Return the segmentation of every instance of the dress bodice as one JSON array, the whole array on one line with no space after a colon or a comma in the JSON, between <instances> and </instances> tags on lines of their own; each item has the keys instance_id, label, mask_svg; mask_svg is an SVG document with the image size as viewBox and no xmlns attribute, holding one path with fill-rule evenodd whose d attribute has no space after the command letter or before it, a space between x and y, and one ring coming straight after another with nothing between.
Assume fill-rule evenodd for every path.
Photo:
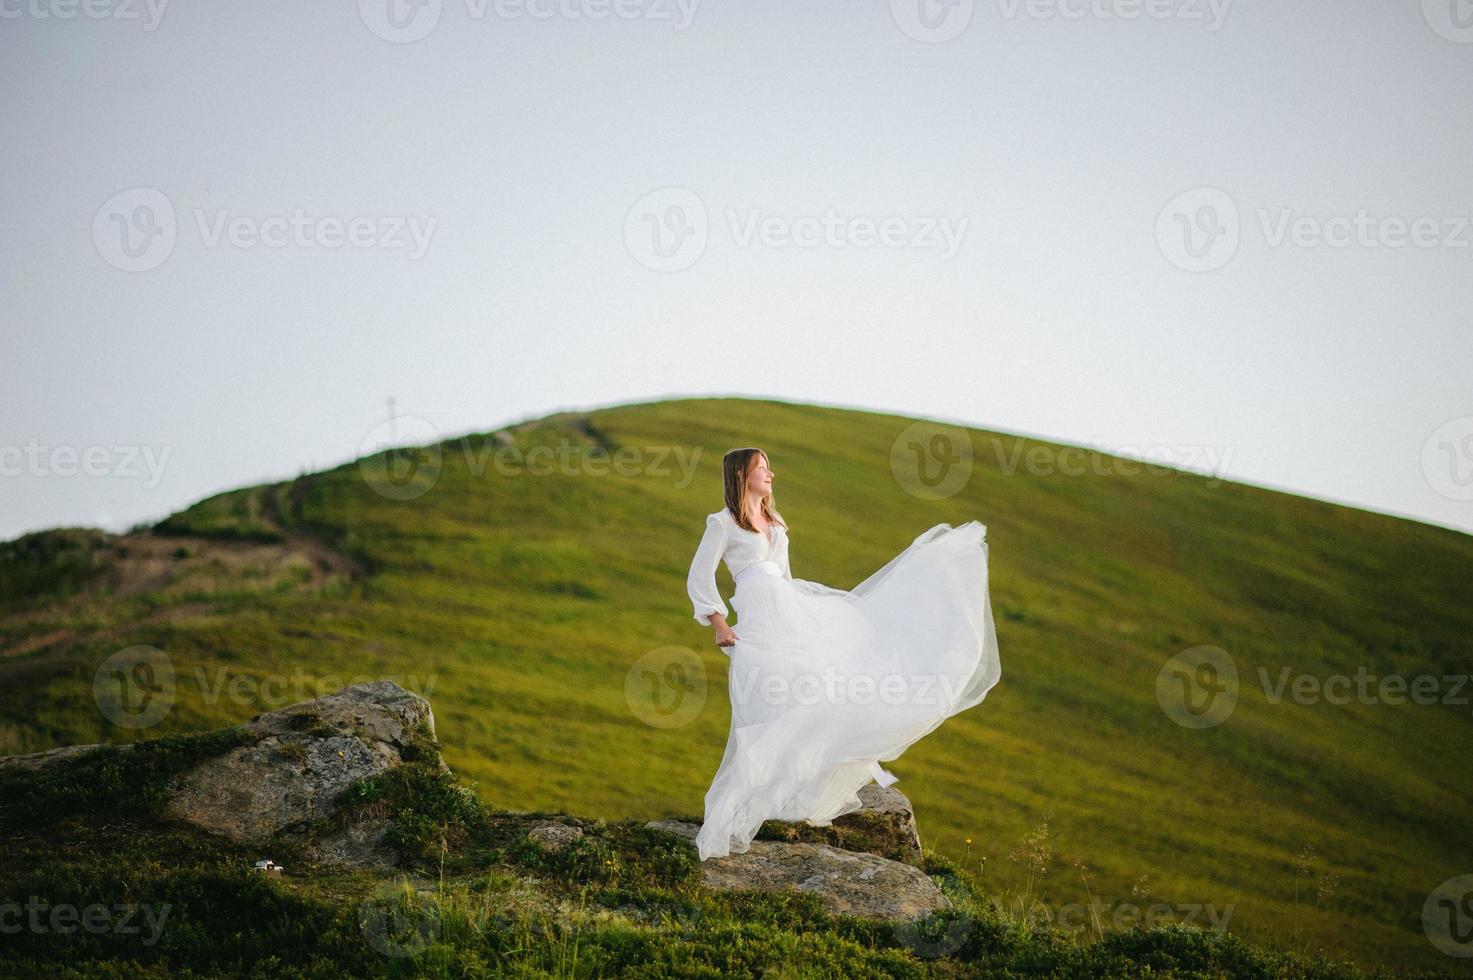
<instances>
[{"instance_id":1,"label":"dress bodice","mask_svg":"<svg viewBox=\"0 0 1473 980\"><path fill-rule=\"evenodd\" d=\"M787 529L776 522L770 526L771 540L764 533L741 528L729 510L724 508L707 515L704 533L691 563L687 585L696 621L709 626L711 613L716 612L725 617L729 614L717 588L715 574L718 565L723 559L734 580L745 568L762 561L774 561L784 577L791 579Z\"/></svg>"}]
</instances>

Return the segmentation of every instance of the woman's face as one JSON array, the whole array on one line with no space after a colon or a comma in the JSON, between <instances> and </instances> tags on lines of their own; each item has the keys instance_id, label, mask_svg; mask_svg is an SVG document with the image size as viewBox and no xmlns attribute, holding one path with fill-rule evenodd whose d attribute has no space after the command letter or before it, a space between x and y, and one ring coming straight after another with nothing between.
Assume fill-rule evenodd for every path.
<instances>
[{"instance_id":1,"label":"woman's face","mask_svg":"<svg viewBox=\"0 0 1473 980\"><path fill-rule=\"evenodd\" d=\"M771 492L773 475L765 455L759 454L756 458L755 464L749 473L747 480L747 488L750 493L765 497Z\"/></svg>"}]
</instances>

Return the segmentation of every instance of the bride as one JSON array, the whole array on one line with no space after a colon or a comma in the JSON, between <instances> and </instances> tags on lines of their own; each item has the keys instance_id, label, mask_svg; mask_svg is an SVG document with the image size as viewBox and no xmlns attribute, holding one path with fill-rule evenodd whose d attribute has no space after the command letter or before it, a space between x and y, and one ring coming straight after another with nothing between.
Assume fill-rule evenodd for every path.
<instances>
[{"instance_id":1,"label":"bride","mask_svg":"<svg viewBox=\"0 0 1473 980\"><path fill-rule=\"evenodd\" d=\"M724 507L706 517L705 528L686 582L697 622L713 627L715 643L730 657L731 724L724 755L705 798L704 821L696 839L700 860L746 852L764 819L801 820L818 827L861 807L858 791L872 779L887 787L899 778L881 767L951 716L979 703L1000 678L1000 664L988 589L986 526L976 521L931 526L889 562L848 592L791 576L787 526L774 507L770 463L760 448L728 450L723 459ZM723 558L733 577L738 632L727 622L728 610L717 589L715 573Z\"/></svg>"}]
</instances>

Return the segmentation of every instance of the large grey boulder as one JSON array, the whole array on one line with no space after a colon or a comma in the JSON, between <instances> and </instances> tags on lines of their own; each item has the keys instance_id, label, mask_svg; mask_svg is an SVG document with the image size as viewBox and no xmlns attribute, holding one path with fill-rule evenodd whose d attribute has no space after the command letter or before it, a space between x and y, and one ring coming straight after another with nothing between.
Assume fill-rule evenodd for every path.
<instances>
[{"instance_id":1,"label":"large grey boulder","mask_svg":"<svg viewBox=\"0 0 1473 980\"><path fill-rule=\"evenodd\" d=\"M867 852L919 867L922 860L922 847L911 803L907 797L897 789L872 782L859 789L858 796L862 805L860 809L837 817L830 824L819 826L803 823L784 824L783 833L789 842L823 843L848 851Z\"/></svg>"},{"instance_id":2,"label":"large grey boulder","mask_svg":"<svg viewBox=\"0 0 1473 980\"><path fill-rule=\"evenodd\" d=\"M335 694L258 716L244 727L261 736L259 740L210 759L178 776L171 784L165 812L169 816L241 842L263 842L283 831L330 815L342 793L358 781L385 773L434 744L434 719L428 702L388 680L350 687Z\"/></svg>"},{"instance_id":3,"label":"large grey boulder","mask_svg":"<svg viewBox=\"0 0 1473 980\"><path fill-rule=\"evenodd\" d=\"M917 867L868 852L855 852L817 843L794 843L755 839L746 852L700 861L702 885L714 889L800 890L816 893L828 911L896 922L912 922L953 906L936 884ZM680 836L693 844L700 824L678 820L650 821L646 826Z\"/></svg>"},{"instance_id":4,"label":"large grey boulder","mask_svg":"<svg viewBox=\"0 0 1473 980\"><path fill-rule=\"evenodd\" d=\"M921 844L910 800L898 790L872 782L859 789L861 808L820 826L803 822L767 821L747 852L700 861L703 885L717 889L799 890L816 892L831 912L910 923L951 906L949 899L921 869ZM700 824L695 822L673 819L646 823L648 827L668 832L694 843Z\"/></svg>"},{"instance_id":5,"label":"large grey boulder","mask_svg":"<svg viewBox=\"0 0 1473 980\"><path fill-rule=\"evenodd\" d=\"M384 840L389 821L380 816L318 824L319 819L333 815L344 792L357 781L382 774L410 760L447 769L436 748L434 719L428 701L388 680L349 687L335 694L259 715L241 728L253 736L244 744L208 759L175 776L169 783L164 815L242 843L264 845L277 836L302 844L313 861L350 866L389 865L397 860ZM53 772L110 745L80 745L0 759L0 771ZM131 744L115 747L130 752Z\"/></svg>"},{"instance_id":6,"label":"large grey boulder","mask_svg":"<svg viewBox=\"0 0 1473 980\"><path fill-rule=\"evenodd\" d=\"M760 839L779 839L788 843L826 844L838 849L856 852L866 852L918 867L922 865L922 846L911 802L897 789L872 782L859 789L860 809L842 815L823 825L773 820L765 822L759 832Z\"/></svg>"}]
</instances>

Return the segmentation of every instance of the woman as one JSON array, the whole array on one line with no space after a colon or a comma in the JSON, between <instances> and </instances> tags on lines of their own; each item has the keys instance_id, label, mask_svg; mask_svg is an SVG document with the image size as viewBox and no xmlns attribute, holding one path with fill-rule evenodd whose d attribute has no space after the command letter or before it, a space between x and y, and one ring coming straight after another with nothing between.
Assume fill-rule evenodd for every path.
<instances>
[{"instance_id":1,"label":"woman","mask_svg":"<svg viewBox=\"0 0 1473 980\"><path fill-rule=\"evenodd\" d=\"M786 524L773 505L771 466L760 448L728 450L723 459L724 508L707 516L705 530L690 567L687 585L697 622L713 627L715 643L730 657L731 726L724 756L705 798L705 819L696 839L700 860L746 851L764 819L801 820L818 827L861 807L857 791L872 779L887 787L898 778L881 767L949 717L980 702L1001 675L988 589L986 527L978 522L936 525L850 592L791 577ZM733 576L739 635L727 621L728 611L716 587L715 572L722 558Z\"/></svg>"}]
</instances>

